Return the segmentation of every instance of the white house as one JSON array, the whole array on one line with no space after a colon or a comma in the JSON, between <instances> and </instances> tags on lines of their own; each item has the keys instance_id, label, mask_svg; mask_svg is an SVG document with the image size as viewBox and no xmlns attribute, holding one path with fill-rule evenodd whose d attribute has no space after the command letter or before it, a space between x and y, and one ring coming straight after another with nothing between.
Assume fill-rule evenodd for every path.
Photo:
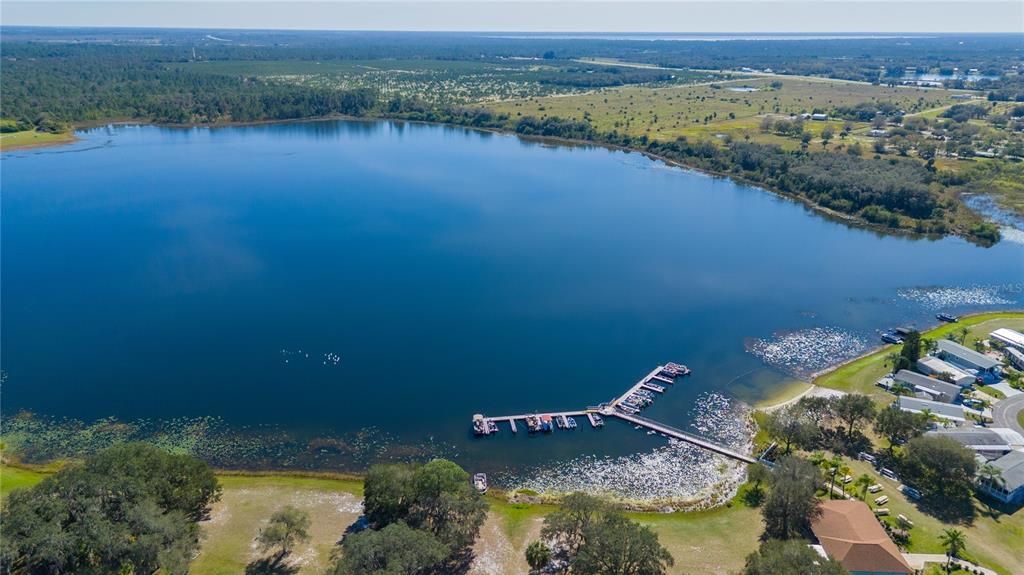
<instances>
[{"instance_id":1,"label":"white house","mask_svg":"<svg viewBox=\"0 0 1024 575\"><path fill-rule=\"evenodd\" d=\"M1008 328L999 328L989 334L990 338L1001 342L1008 346L1019 350L1024 351L1024 334Z\"/></svg>"}]
</instances>

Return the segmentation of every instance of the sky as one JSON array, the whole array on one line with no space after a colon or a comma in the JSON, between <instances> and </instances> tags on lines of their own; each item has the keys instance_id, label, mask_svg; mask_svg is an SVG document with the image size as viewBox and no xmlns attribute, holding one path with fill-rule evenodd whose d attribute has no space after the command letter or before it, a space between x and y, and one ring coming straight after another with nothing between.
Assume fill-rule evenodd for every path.
<instances>
[{"instance_id":1,"label":"sky","mask_svg":"<svg viewBox=\"0 0 1024 575\"><path fill-rule=\"evenodd\" d=\"M1024 33L1024 0L818 0L814 1L770 0L556 0L477 0L455 1L417 0L329 0L325 1L237 0L208 1L204 0L3 0L0 4L0 23L5 25L289 29L342 30L558 32L767 33L934 33L957 32L984 33Z\"/></svg>"}]
</instances>

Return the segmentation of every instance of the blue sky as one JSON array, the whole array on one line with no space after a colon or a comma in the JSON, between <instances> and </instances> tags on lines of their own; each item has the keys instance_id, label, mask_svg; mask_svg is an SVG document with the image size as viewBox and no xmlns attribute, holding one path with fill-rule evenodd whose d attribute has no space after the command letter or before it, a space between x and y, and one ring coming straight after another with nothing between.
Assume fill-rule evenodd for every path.
<instances>
[{"instance_id":1,"label":"blue sky","mask_svg":"<svg viewBox=\"0 0 1024 575\"><path fill-rule=\"evenodd\" d=\"M571 32L738 32L742 33L813 32L937 33L944 32L1024 32L1024 0L937 1L931 0L850 1L844 0L793 1L785 0L703 0L607 1L477 0L457 2L440 2L431 0L309 1L196 0L174 1L146 0L4 0L0 5L0 17L4 25L315 29L359 30L401 30Z\"/></svg>"}]
</instances>

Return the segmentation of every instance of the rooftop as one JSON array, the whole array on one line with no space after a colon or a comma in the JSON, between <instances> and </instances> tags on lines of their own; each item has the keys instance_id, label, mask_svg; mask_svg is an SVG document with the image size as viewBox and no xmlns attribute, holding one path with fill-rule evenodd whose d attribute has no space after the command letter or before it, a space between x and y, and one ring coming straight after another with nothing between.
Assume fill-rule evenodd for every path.
<instances>
[{"instance_id":1,"label":"rooftop","mask_svg":"<svg viewBox=\"0 0 1024 575\"><path fill-rule=\"evenodd\" d=\"M1004 342L1009 345L1015 346L1021 349L1024 349L1024 334L1008 328L999 328L990 333L990 337Z\"/></svg>"},{"instance_id":2,"label":"rooftop","mask_svg":"<svg viewBox=\"0 0 1024 575\"><path fill-rule=\"evenodd\" d=\"M1005 488L1011 492L1024 486L1024 452L1016 451L1015 450L992 462L992 464L1000 469Z\"/></svg>"},{"instance_id":3,"label":"rooftop","mask_svg":"<svg viewBox=\"0 0 1024 575\"><path fill-rule=\"evenodd\" d=\"M896 546L888 536L870 509L864 502L853 500L828 500L821 503L821 514L812 524L812 530L829 556L841 563L846 570L851 572L888 573L909 573L913 571Z\"/></svg>"},{"instance_id":4,"label":"rooftop","mask_svg":"<svg viewBox=\"0 0 1024 575\"><path fill-rule=\"evenodd\" d=\"M944 394L950 398L950 400L954 399L960 394L961 390L960 386L929 377L913 372L906 370L900 370L894 377L895 380L905 383L914 387L932 391L933 395Z\"/></svg>"},{"instance_id":5,"label":"rooftop","mask_svg":"<svg viewBox=\"0 0 1024 575\"><path fill-rule=\"evenodd\" d=\"M967 447L980 451L1009 452L1013 445L1024 445L1024 437L1010 429L1000 428L980 428L964 427L966 428L945 429L928 432L931 435L943 436L951 438Z\"/></svg>"},{"instance_id":6,"label":"rooftop","mask_svg":"<svg viewBox=\"0 0 1024 575\"><path fill-rule=\"evenodd\" d=\"M967 413L980 414L980 412L966 408L960 405L949 404L904 396L898 398L899 408L906 411L921 412L927 410L937 417L954 421L967 421Z\"/></svg>"},{"instance_id":7,"label":"rooftop","mask_svg":"<svg viewBox=\"0 0 1024 575\"><path fill-rule=\"evenodd\" d=\"M940 339L937 344L939 350L977 366L981 369L986 370L996 367L999 363L995 360L989 357L950 340Z\"/></svg>"}]
</instances>

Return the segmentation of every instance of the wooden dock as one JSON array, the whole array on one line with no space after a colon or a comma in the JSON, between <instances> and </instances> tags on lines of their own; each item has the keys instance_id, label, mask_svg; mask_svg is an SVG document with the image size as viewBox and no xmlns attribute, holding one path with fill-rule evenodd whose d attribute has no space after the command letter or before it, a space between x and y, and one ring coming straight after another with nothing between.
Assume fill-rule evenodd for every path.
<instances>
[{"instance_id":1,"label":"wooden dock","mask_svg":"<svg viewBox=\"0 0 1024 575\"><path fill-rule=\"evenodd\" d=\"M640 416L627 413L617 409L609 409L601 415L619 418L626 421L655 431L678 440L684 441L721 455L747 463L757 463L756 459L748 455L743 454L708 440L656 421Z\"/></svg>"},{"instance_id":2,"label":"wooden dock","mask_svg":"<svg viewBox=\"0 0 1024 575\"><path fill-rule=\"evenodd\" d=\"M595 416L599 415L617 418L678 440L683 441L724 456L747 463L756 463L757 459L712 441L642 416L626 411L625 407L620 405L642 388L662 394L668 389L650 382L657 381L674 385L675 379L669 376L681 377L689 374L690 370L685 365L670 363L658 366L628 389L624 394L607 403L579 411L544 412L485 418L489 422L508 422L513 433L517 432L516 420L539 417L550 417L553 423L562 417L586 416L592 427L601 427ZM552 423L550 431L554 431L558 427Z\"/></svg>"}]
</instances>

